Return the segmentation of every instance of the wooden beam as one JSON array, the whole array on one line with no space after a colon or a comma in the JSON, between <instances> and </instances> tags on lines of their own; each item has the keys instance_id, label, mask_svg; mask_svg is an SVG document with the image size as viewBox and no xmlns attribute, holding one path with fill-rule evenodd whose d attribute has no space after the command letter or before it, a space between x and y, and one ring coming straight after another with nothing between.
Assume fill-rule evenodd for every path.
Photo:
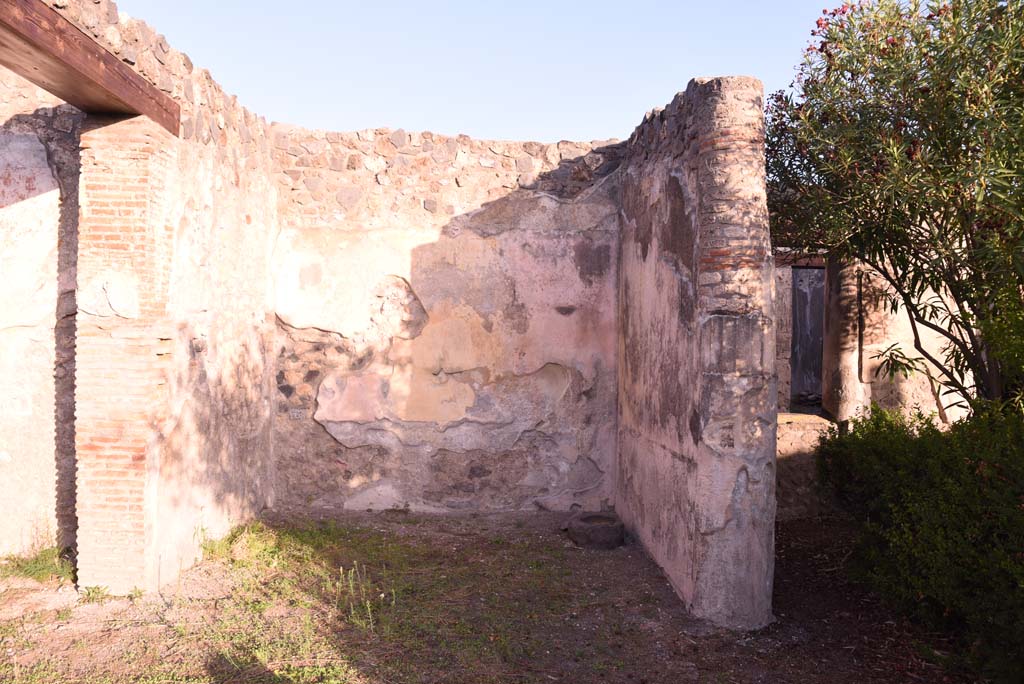
<instances>
[{"instance_id":1,"label":"wooden beam","mask_svg":"<svg viewBox=\"0 0 1024 684\"><path fill-rule=\"evenodd\" d=\"M824 256L820 254L810 254L788 251L777 251L775 254L775 266L780 267L809 268L825 268L826 265Z\"/></svg>"},{"instance_id":2,"label":"wooden beam","mask_svg":"<svg viewBox=\"0 0 1024 684\"><path fill-rule=\"evenodd\" d=\"M87 113L112 113L145 115L178 137L180 127L180 108L176 102L41 0L0 0L0 64Z\"/></svg>"}]
</instances>

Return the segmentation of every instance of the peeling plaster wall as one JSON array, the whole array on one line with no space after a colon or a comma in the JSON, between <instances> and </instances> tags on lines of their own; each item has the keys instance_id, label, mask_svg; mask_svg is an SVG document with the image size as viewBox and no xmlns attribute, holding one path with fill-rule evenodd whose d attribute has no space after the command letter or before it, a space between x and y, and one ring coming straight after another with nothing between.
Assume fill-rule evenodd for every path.
<instances>
[{"instance_id":1,"label":"peeling plaster wall","mask_svg":"<svg viewBox=\"0 0 1024 684\"><path fill-rule=\"evenodd\" d=\"M74 498L74 271L76 248L78 161L77 133L82 115L6 69L0 68L0 269L6 283L0 294L0 438L0 555L30 552L41 546L74 545L75 521Z\"/></svg>"},{"instance_id":2,"label":"peeling plaster wall","mask_svg":"<svg viewBox=\"0 0 1024 684\"><path fill-rule=\"evenodd\" d=\"M278 460L280 507L325 513L336 509L408 507L419 510L480 510L598 508L611 503L615 454L615 261L619 228L617 171L622 145L513 143L379 129L347 134L315 132L275 125L275 150L280 169L281 231L274 251L275 311L279 321L275 450Z\"/></svg>"},{"instance_id":3,"label":"peeling plaster wall","mask_svg":"<svg viewBox=\"0 0 1024 684\"><path fill-rule=\"evenodd\" d=\"M764 178L762 96L761 83L747 77L695 81L664 110L652 113L632 136L623 185L623 215L619 291L619 446L617 510L659 564L693 613L728 627L755 628L770 622L774 549L776 384L772 294L775 269L769 243Z\"/></svg>"},{"instance_id":4,"label":"peeling plaster wall","mask_svg":"<svg viewBox=\"0 0 1024 684\"><path fill-rule=\"evenodd\" d=\"M82 128L78 280L77 410L76 445L78 468L78 578L83 584L107 586L113 593L160 587L198 559L203 539L223 535L234 525L251 518L272 502L273 469L270 436L270 327L267 323L269 241L276 207L269 172L269 148L209 145L176 139L145 118L108 118L89 116Z\"/></svg>"}]
</instances>

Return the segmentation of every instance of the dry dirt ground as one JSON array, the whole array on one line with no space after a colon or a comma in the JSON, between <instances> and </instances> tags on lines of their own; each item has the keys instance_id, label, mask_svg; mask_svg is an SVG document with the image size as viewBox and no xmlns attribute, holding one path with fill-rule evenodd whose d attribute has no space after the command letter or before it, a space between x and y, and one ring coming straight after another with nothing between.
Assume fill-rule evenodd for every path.
<instances>
[{"instance_id":1,"label":"dry dirt ground","mask_svg":"<svg viewBox=\"0 0 1024 684\"><path fill-rule=\"evenodd\" d=\"M606 552L573 547L561 530L563 517L550 514L442 517L387 513L347 516L321 524L258 523L238 531L228 540L208 545L207 559L157 596L110 600L92 588L81 597L69 588L9 580L0 589L0 682L206 683L315 682L344 684L590 682L677 684L688 682L827 682L831 684L879 682L956 682L923 656L943 644L894 616L876 598L843 578L850 531L841 523L827 518L779 525L774 624L753 634L741 634L715 629L688 617L658 568L636 544Z\"/></svg>"}]
</instances>

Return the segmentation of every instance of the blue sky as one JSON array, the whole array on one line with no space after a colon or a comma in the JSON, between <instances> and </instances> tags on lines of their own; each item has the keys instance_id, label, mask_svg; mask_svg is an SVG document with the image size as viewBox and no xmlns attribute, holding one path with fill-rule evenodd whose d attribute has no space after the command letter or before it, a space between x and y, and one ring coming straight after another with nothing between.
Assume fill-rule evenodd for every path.
<instances>
[{"instance_id":1,"label":"blue sky","mask_svg":"<svg viewBox=\"0 0 1024 684\"><path fill-rule=\"evenodd\" d=\"M695 76L747 74L761 78L769 91L789 85L816 20L828 2L806 0L630 2L555 0L413 2L409 0L301 0L118 0L119 9L149 23L251 109L269 119L331 130L389 127L491 138L549 141L625 138L648 109L665 104Z\"/></svg>"}]
</instances>

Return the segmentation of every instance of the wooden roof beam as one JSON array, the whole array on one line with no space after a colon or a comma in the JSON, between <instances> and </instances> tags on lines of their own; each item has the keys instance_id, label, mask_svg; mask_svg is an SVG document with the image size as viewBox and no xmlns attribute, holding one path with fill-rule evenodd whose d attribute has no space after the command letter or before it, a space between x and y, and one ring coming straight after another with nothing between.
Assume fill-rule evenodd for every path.
<instances>
[{"instance_id":1,"label":"wooden roof beam","mask_svg":"<svg viewBox=\"0 0 1024 684\"><path fill-rule=\"evenodd\" d=\"M68 20L41 0L0 0L0 64L87 113L111 113L145 115L178 137L180 129L180 109L177 103Z\"/></svg>"}]
</instances>

